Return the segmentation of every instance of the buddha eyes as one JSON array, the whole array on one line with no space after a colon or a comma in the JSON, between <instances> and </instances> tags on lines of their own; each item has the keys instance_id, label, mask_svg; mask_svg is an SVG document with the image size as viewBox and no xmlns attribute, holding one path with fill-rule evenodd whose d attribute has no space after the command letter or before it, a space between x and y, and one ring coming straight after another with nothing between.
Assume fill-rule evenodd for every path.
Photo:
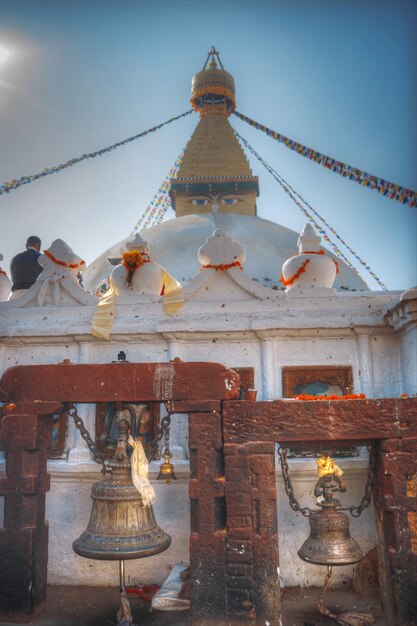
<instances>
[{"instance_id":1,"label":"buddha eyes","mask_svg":"<svg viewBox=\"0 0 417 626\"><path fill-rule=\"evenodd\" d=\"M207 205L210 201L207 199L194 199L190 201L191 204L195 206L202 206Z\"/></svg>"},{"instance_id":2,"label":"buddha eyes","mask_svg":"<svg viewBox=\"0 0 417 626\"><path fill-rule=\"evenodd\" d=\"M223 198L221 201L222 204L229 205L234 205L241 201L240 200L239 198Z\"/></svg>"},{"instance_id":3,"label":"buddha eyes","mask_svg":"<svg viewBox=\"0 0 417 626\"><path fill-rule=\"evenodd\" d=\"M195 198L188 201L194 206L199 206L199 207L208 205L217 202L215 198L210 199L206 198ZM218 200L221 204L228 205L234 205L240 202L240 198L234 197L228 198L222 198Z\"/></svg>"}]
</instances>

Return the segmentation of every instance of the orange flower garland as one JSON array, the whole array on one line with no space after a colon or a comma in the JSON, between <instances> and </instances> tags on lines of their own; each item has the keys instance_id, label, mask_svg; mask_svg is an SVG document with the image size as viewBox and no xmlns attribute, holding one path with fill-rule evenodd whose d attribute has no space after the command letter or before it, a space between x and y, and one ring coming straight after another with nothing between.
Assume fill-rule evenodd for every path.
<instances>
[{"instance_id":1,"label":"orange flower garland","mask_svg":"<svg viewBox=\"0 0 417 626\"><path fill-rule=\"evenodd\" d=\"M124 253L122 257L123 265L127 271L128 275L126 280L126 284L131 287L134 274L143 264L151 262L150 261L149 255L139 250L131 250Z\"/></svg>"},{"instance_id":2,"label":"orange flower garland","mask_svg":"<svg viewBox=\"0 0 417 626\"><path fill-rule=\"evenodd\" d=\"M85 265L85 261L81 259L81 262L77 264L69 264L63 261L56 258L50 251L46 250L44 250L44 254L51 260L56 264L67 268L74 269L78 269L83 265Z\"/></svg>"},{"instance_id":3,"label":"orange flower garland","mask_svg":"<svg viewBox=\"0 0 417 626\"><path fill-rule=\"evenodd\" d=\"M337 260L333 259L332 259L336 267L336 274L339 274L339 264Z\"/></svg>"},{"instance_id":4,"label":"orange flower garland","mask_svg":"<svg viewBox=\"0 0 417 626\"><path fill-rule=\"evenodd\" d=\"M297 400L310 401L336 400L351 400L366 399L366 394L347 394L339 396L337 395L318 395L300 394L302 395L293 396L292 398Z\"/></svg>"},{"instance_id":5,"label":"orange flower garland","mask_svg":"<svg viewBox=\"0 0 417 626\"><path fill-rule=\"evenodd\" d=\"M306 268L310 261L310 259L306 259L296 273L288 279L285 279L282 274L280 278L282 285L287 286L292 285L301 275L303 273L306 271Z\"/></svg>"},{"instance_id":6,"label":"orange flower garland","mask_svg":"<svg viewBox=\"0 0 417 626\"><path fill-rule=\"evenodd\" d=\"M211 264L207 264L202 266L199 271L201 271L205 269L213 269L216 271L220 270L221 271L225 271L234 267L239 267L242 272L243 270L242 264L238 261L228 264L221 264L217 265Z\"/></svg>"},{"instance_id":7,"label":"orange flower garland","mask_svg":"<svg viewBox=\"0 0 417 626\"><path fill-rule=\"evenodd\" d=\"M0 268L0 275L8 276L7 275L7 273L3 270Z\"/></svg>"}]
</instances>

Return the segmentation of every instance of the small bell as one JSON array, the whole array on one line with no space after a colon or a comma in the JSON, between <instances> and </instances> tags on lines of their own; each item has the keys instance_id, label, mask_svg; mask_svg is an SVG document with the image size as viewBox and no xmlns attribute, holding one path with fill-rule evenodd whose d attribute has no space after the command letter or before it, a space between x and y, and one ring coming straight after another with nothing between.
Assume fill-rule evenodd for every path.
<instances>
[{"instance_id":1,"label":"small bell","mask_svg":"<svg viewBox=\"0 0 417 626\"><path fill-rule=\"evenodd\" d=\"M157 480L165 480L168 484L173 480L177 480L177 477L175 476L174 467L170 460L173 456L169 449L170 448L166 448L163 454L164 462L161 464L158 476L157 475Z\"/></svg>"},{"instance_id":2,"label":"small bell","mask_svg":"<svg viewBox=\"0 0 417 626\"><path fill-rule=\"evenodd\" d=\"M345 492L347 487L340 477L343 472L334 463L329 456L318 460L320 478L315 488L314 493L322 510L318 511L312 511L309 518L311 531L309 537L304 543L298 552L298 556L306 562L319 565L338 566L353 564L363 559L365 555L355 540L350 537L348 516L340 511L336 510L340 505L339 501L333 496L333 492L338 491ZM330 473L323 473L323 463L328 464Z\"/></svg>"}]
</instances>

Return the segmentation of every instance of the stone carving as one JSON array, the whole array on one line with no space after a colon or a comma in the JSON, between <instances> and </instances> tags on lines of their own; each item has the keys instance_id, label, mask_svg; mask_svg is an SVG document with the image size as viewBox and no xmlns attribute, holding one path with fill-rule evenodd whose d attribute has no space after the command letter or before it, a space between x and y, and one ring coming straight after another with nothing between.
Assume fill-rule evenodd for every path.
<instances>
[{"instance_id":1,"label":"stone carving","mask_svg":"<svg viewBox=\"0 0 417 626\"><path fill-rule=\"evenodd\" d=\"M182 286L162 267L152 262L149 255L148 245L137 233L135 238L126 244L127 249L122 258L122 262L113 269L109 280L110 288L101 298L97 306L92 322L92 334L97 337L108 340L112 331L116 312L116 304L131 304L135 302L156 302L163 296L163 306L165 314L174 314L183 304Z\"/></svg>"},{"instance_id":2,"label":"stone carving","mask_svg":"<svg viewBox=\"0 0 417 626\"><path fill-rule=\"evenodd\" d=\"M213 234L199 250L198 255L199 260L203 267L218 270L233 269L235 266L241 268L245 260L245 253L244 249L230 238L222 228L217 228Z\"/></svg>"},{"instance_id":3,"label":"stone carving","mask_svg":"<svg viewBox=\"0 0 417 626\"><path fill-rule=\"evenodd\" d=\"M8 277L6 273L1 267L0 269L0 302L6 301L11 293L11 282ZM0 262L4 257L0 252Z\"/></svg>"},{"instance_id":4,"label":"stone carving","mask_svg":"<svg viewBox=\"0 0 417 626\"><path fill-rule=\"evenodd\" d=\"M389 309L385 317L389 325L393 327L397 331L402 331L417 325L417 287L414 287L407 290L402 293L399 300L393 308Z\"/></svg>"},{"instance_id":5,"label":"stone carving","mask_svg":"<svg viewBox=\"0 0 417 626\"><path fill-rule=\"evenodd\" d=\"M85 266L84 261L74 253L70 247L62 239L56 239L52 244L39 258L38 262L44 268L37 280L22 296L1 305L16 308L52 306L91 305L96 303L97 299L84 291L79 282L77 275Z\"/></svg>"},{"instance_id":6,"label":"stone carving","mask_svg":"<svg viewBox=\"0 0 417 626\"><path fill-rule=\"evenodd\" d=\"M222 228L217 228L199 250L198 257L202 266L199 273L184 286L184 295L186 300L221 301L224 308L226 301L262 299L275 299L281 294L256 283L245 275L243 269L245 258L245 251L241 245L233 241Z\"/></svg>"},{"instance_id":7,"label":"stone carving","mask_svg":"<svg viewBox=\"0 0 417 626\"><path fill-rule=\"evenodd\" d=\"M113 288L118 296L123 296L129 299L133 298L137 299L137 295L146 295L153 296L159 299L164 283L164 278L165 270L150 260L149 255L149 250L147 242L143 240L138 233L135 237L132 241L127 242L126 246L127 252L135 250L139 251L144 259L144 263L134 271L132 279L130 284L128 284L128 271L123 262L115 267L112 272L110 278L110 287Z\"/></svg>"},{"instance_id":8,"label":"stone carving","mask_svg":"<svg viewBox=\"0 0 417 626\"><path fill-rule=\"evenodd\" d=\"M282 275L281 280L286 288L286 292L304 290L302 291L313 289L326 289L326 295L328 294L328 290L332 288L338 269L337 263L332 259L326 255L325 251L320 248L320 242L321 238L316 232L311 224L306 224L298 240L298 245L299 253L289 258L284 264L282 268ZM308 291L305 295L311 295Z\"/></svg>"}]
</instances>

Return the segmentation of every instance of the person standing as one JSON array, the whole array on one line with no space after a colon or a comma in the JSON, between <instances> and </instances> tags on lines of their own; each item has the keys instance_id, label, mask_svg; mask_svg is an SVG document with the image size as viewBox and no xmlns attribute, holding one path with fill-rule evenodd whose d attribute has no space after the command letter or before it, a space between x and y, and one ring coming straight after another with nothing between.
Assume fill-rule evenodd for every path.
<instances>
[{"instance_id":1,"label":"person standing","mask_svg":"<svg viewBox=\"0 0 417 626\"><path fill-rule=\"evenodd\" d=\"M40 253L41 241L39 237L35 236L31 236L27 239L25 251L16 255L12 260L10 266L10 271L12 282L12 293L9 299L14 299L20 296L35 283L43 268L39 265L38 260Z\"/></svg>"}]
</instances>

